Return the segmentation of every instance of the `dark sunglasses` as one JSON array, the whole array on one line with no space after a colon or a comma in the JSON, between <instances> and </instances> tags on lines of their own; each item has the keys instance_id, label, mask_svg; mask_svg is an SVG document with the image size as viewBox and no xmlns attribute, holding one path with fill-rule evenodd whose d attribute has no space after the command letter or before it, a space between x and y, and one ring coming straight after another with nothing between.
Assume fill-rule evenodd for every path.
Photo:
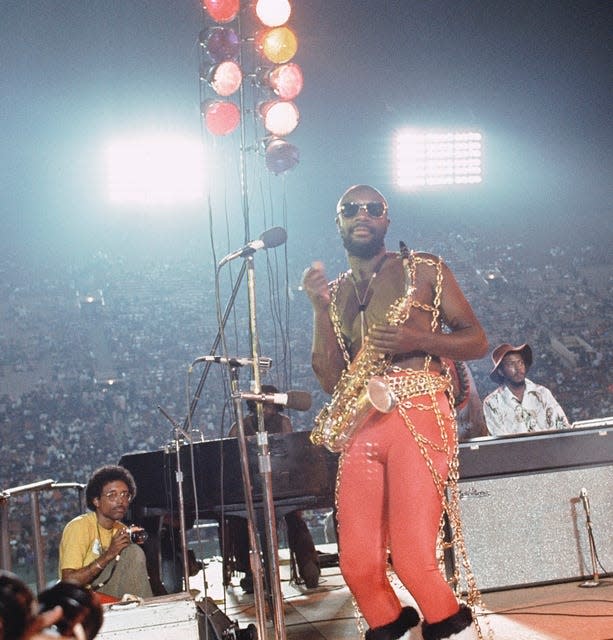
<instances>
[{"instance_id":1,"label":"dark sunglasses","mask_svg":"<svg viewBox=\"0 0 613 640\"><path fill-rule=\"evenodd\" d=\"M365 209L370 217L375 218L380 218L387 212L387 205L383 202L369 202L365 203L347 202L340 205L338 212L345 218L353 218L358 215L360 210Z\"/></svg>"}]
</instances>

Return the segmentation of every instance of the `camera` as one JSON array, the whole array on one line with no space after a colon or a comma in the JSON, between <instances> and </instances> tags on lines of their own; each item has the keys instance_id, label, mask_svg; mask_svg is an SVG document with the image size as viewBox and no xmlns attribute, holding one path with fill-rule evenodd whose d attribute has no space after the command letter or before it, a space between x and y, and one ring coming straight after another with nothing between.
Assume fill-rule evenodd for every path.
<instances>
[{"instance_id":1,"label":"camera","mask_svg":"<svg viewBox=\"0 0 613 640\"><path fill-rule=\"evenodd\" d=\"M131 543L142 544L147 541L148 537L148 533L144 530L131 526L126 529L130 537Z\"/></svg>"},{"instance_id":2,"label":"camera","mask_svg":"<svg viewBox=\"0 0 613 640\"><path fill-rule=\"evenodd\" d=\"M97 634L103 622L103 615L101 606L89 589L69 582L58 582L52 587L40 593L38 597L39 607L39 613L53 609L57 604L63 608L63 615L55 626L60 635L72 637L74 634L73 630L76 625L80 624L87 640L92 640Z\"/></svg>"}]
</instances>

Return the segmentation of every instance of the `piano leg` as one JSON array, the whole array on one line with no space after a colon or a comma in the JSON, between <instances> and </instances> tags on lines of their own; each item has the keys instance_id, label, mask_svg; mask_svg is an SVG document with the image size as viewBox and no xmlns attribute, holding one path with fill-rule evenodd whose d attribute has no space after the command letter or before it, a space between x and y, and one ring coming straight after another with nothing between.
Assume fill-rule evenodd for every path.
<instances>
[{"instance_id":1,"label":"piano leg","mask_svg":"<svg viewBox=\"0 0 613 640\"><path fill-rule=\"evenodd\" d=\"M321 570L318 555L313 542L312 536L302 516L302 512L298 510L287 513L285 517L285 521L287 526L288 542L291 557L294 558L298 568L298 573L304 582L307 588L314 588L318 586L319 578Z\"/></svg>"},{"instance_id":2,"label":"piano leg","mask_svg":"<svg viewBox=\"0 0 613 640\"><path fill-rule=\"evenodd\" d=\"M246 518L239 516L225 516L225 526L222 535L222 547L224 586L229 586L232 574L238 572L246 574L241 581L241 587L248 593L252 592L252 579L249 558L249 541ZM320 571L319 558L310 532L298 509L285 514L285 521L287 528L287 540L291 558L297 566L297 573L309 589L318 586ZM263 540L263 530L259 527L260 539ZM291 578L296 579L295 571Z\"/></svg>"},{"instance_id":3,"label":"piano leg","mask_svg":"<svg viewBox=\"0 0 613 640\"><path fill-rule=\"evenodd\" d=\"M148 573L152 590L154 596L163 595L168 593L165 588L162 580L161 561L160 533L163 519L161 516L150 516L138 522L144 527L148 534L148 539L143 545L143 549L145 553Z\"/></svg>"},{"instance_id":4,"label":"piano leg","mask_svg":"<svg viewBox=\"0 0 613 640\"><path fill-rule=\"evenodd\" d=\"M251 573L249 553L249 540L247 522L246 518L239 516L225 516L223 531L221 533L221 543L223 563L223 571L224 587L230 586L232 574L237 572L245 573L244 584L243 589L249 593L253 593L253 585ZM248 586L251 588L244 588Z\"/></svg>"}]
</instances>

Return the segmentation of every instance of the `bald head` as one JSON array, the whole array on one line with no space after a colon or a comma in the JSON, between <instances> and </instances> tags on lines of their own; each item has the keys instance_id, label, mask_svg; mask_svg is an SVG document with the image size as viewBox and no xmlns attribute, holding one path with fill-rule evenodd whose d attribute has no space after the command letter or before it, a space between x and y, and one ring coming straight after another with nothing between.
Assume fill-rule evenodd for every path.
<instances>
[{"instance_id":1,"label":"bald head","mask_svg":"<svg viewBox=\"0 0 613 640\"><path fill-rule=\"evenodd\" d=\"M387 202L383 195L374 187L367 185L359 184L351 187L344 192L337 205L336 224L345 248L349 256L368 260L385 251L384 240L390 220L387 214Z\"/></svg>"}]
</instances>

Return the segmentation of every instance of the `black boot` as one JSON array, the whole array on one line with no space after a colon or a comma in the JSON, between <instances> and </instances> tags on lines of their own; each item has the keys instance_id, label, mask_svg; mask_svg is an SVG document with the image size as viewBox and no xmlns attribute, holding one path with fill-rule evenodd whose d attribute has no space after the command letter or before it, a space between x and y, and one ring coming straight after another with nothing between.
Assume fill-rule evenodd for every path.
<instances>
[{"instance_id":1,"label":"black boot","mask_svg":"<svg viewBox=\"0 0 613 640\"><path fill-rule=\"evenodd\" d=\"M418 612L412 606L404 606L398 618L394 621L385 625L367 630L365 636L365 640L396 640L402 636L409 629L416 626L420 621Z\"/></svg>"},{"instance_id":2,"label":"black boot","mask_svg":"<svg viewBox=\"0 0 613 640\"><path fill-rule=\"evenodd\" d=\"M459 635L462 631L471 627L473 620L472 610L467 605L461 605L459 611L455 614L439 622L430 624L424 621L422 627L423 640L441 640L448 639L459 640L464 637L469 638L467 634Z\"/></svg>"}]
</instances>

